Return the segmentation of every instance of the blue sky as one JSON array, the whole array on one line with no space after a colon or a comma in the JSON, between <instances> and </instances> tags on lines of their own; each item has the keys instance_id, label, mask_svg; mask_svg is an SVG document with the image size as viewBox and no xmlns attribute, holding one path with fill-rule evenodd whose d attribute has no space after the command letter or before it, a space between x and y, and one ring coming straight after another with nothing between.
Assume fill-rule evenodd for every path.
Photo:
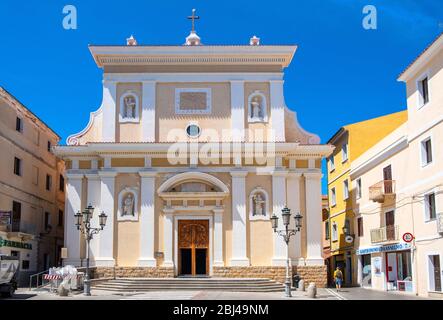
<instances>
[{"instance_id":1,"label":"blue sky","mask_svg":"<svg viewBox=\"0 0 443 320\"><path fill-rule=\"evenodd\" d=\"M290 67L286 70L285 93L287 107L297 111L300 123L307 130L319 134L324 143L342 125L401 110L406 107L404 85L396 80L398 75L443 29L443 2L439 0L318 0L290 1L194 0L153 1L143 0L107 1L63 1L59 0L37 1L0 0L0 85L7 89L58 133L64 141L68 135L79 131L87 125L90 111L95 111L101 104L101 69L97 68L88 50L88 44L125 44L125 39L133 33L141 44L182 44L190 29L190 23L186 18L194 6L201 17L195 27L205 44L246 44L252 35L260 36L262 44L298 44L299 48ZM375 5L378 11L378 30L365 30L362 26L362 8L368 4ZM62 27L63 7L69 4L75 5L78 11L78 30L66 30Z\"/></svg>"}]
</instances>

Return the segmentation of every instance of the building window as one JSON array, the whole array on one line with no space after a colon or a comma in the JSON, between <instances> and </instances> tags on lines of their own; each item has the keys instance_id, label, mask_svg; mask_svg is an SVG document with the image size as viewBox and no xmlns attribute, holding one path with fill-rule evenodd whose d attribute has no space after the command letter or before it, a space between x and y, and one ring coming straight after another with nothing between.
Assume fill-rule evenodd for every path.
<instances>
[{"instance_id":1,"label":"building window","mask_svg":"<svg viewBox=\"0 0 443 320\"><path fill-rule=\"evenodd\" d=\"M49 212L45 212L44 218L44 222L45 230L48 230L50 227L50 214Z\"/></svg>"},{"instance_id":2,"label":"building window","mask_svg":"<svg viewBox=\"0 0 443 320\"><path fill-rule=\"evenodd\" d=\"M425 220L428 221L436 219L436 210L435 193L433 192L428 194L427 193L424 197L425 215Z\"/></svg>"},{"instance_id":3,"label":"building window","mask_svg":"<svg viewBox=\"0 0 443 320\"><path fill-rule=\"evenodd\" d=\"M30 266L30 261L28 260L22 260L22 265L21 269L24 270L28 270Z\"/></svg>"},{"instance_id":4,"label":"building window","mask_svg":"<svg viewBox=\"0 0 443 320\"><path fill-rule=\"evenodd\" d=\"M32 182L34 185L38 185L39 172L39 168L37 166L33 166L32 169Z\"/></svg>"},{"instance_id":5,"label":"building window","mask_svg":"<svg viewBox=\"0 0 443 320\"><path fill-rule=\"evenodd\" d=\"M65 184L63 175L60 175L59 178L59 191L64 192L64 186Z\"/></svg>"},{"instance_id":6,"label":"building window","mask_svg":"<svg viewBox=\"0 0 443 320\"><path fill-rule=\"evenodd\" d=\"M348 160L348 144L346 143L342 145L342 162L344 162Z\"/></svg>"},{"instance_id":7,"label":"building window","mask_svg":"<svg viewBox=\"0 0 443 320\"><path fill-rule=\"evenodd\" d=\"M429 137L421 142L421 154L422 166L425 166L431 163L432 163L433 158L432 155L432 145L431 138Z\"/></svg>"},{"instance_id":8,"label":"building window","mask_svg":"<svg viewBox=\"0 0 443 320\"><path fill-rule=\"evenodd\" d=\"M23 131L23 120L21 118L17 117L16 120L16 131L20 132L21 134Z\"/></svg>"},{"instance_id":9,"label":"building window","mask_svg":"<svg viewBox=\"0 0 443 320\"><path fill-rule=\"evenodd\" d=\"M330 230L329 221L325 221L325 239L328 240L330 239Z\"/></svg>"},{"instance_id":10,"label":"building window","mask_svg":"<svg viewBox=\"0 0 443 320\"><path fill-rule=\"evenodd\" d=\"M343 182L344 192L344 200L347 200L349 197L349 184L348 180L346 180Z\"/></svg>"},{"instance_id":11,"label":"building window","mask_svg":"<svg viewBox=\"0 0 443 320\"><path fill-rule=\"evenodd\" d=\"M47 151L50 152L51 152L51 143L49 140L47 143Z\"/></svg>"},{"instance_id":12,"label":"building window","mask_svg":"<svg viewBox=\"0 0 443 320\"><path fill-rule=\"evenodd\" d=\"M201 130L199 126L196 124L191 124L186 127L186 132L188 136L188 137L192 138L196 138L201 134Z\"/></svg>"},{"instance_id":13,"label":"building window","mask_svg":"<svg viewBox=\"0 0 443 320\"><path fill-rule=\"evenodd\" d=\"M333 221L332 228L332 241L338 241L338 228L336 223L334 222Z\"/></svg>"},{"instance_id":14,"label":"building window","mask_svg":"<svg viewBox=\"0 0 443 320\"><path fill-rule=\"evenodd\" d=\"M357 225L358 229L357 231L358 233L358 237L363 237L364 233L363 224L363 217L359 217L357 220Z\"/></svg>"},{"instance_id":15,"label":"building window","mask_svg":"<svg viewBox=\"0 0 443 320\"><path fill-rule=\"evenodd\" d=\"M331 205L334 206L336 205L336 192L335 187L331 189Z\"/></svg>"},{"instance_id":16,"label":"building window","mask_svg":"<svg viewBox=\"0 0 443 320\"><path fill-rule=\"evenodd\" d=\"M21 168L22 170L22 160L16 157L14 157L14 174L20 176L22 175Z\"/></svg>"},{"instance_id":17,"label":"building window","mask_svg":"<svg viewBox=\"0 0 443 320\"><path fill-rule=\"evenodd\" d=\"M46 190L49 190L47 191L51 190L52 184L52 176L48 174L46 176Z\"/></svg>"},{"instance_id":18,"label":"building window","mask_svg":"<svg viewBox=\"0 0 443 320\"><path fill-rule=\"evenodd\" d=\"M335 167L334 158L332 155L329 159L329 171L331 172L335 170Z\"/></svg>"},{"instance_id":19,"label":"building window","mask_svg":"<svg viewBox=\"0 0 443 320\"><path fill-rule=\"evenodd\" d=\"M362 194L361 183L361 178L358 178L356 181L356 198L359 199L360 199Z\"/></svg>"},{"instance_id":20,"label":"building window","mask_svg":"<svg viewBox=\"0 0 443 320\"><path fill-rule=\"evenodd\" d=\"M344 236L351 234L351 230L350 219L346 218L348 219L345 219L345 223L343 233L346 235Z\"/></svg>"},{"instance_id":21,"label":"building window","mask_svg":"<svg viewBox=\"0 0 443 320\"><path fill-rule=\"evenodd\" d=\"M418 89L419 107L420 108L427 104L429 101L429 80L428 76L425 76L425 77L418 80L417 85Z\"/></svg>"},{"instance_id":22,"label":"building window","mask_svg":"<svg viewBox=\"0 0 443 320\"><path fill-rule=\"evenodd\" d=\"M59 210L58 215L58 226L61 227L62 227L64 223L63 224L64 220L64 214L62 210Z\"/></svg>"},{"instance_id":23,"label":"building window","mask_svg":"<svg viewBox=\"0 0 443 320\"><path fill-rule=\"evenodd\" d=\"M12 212L11 231L14 232L20 232L21 216L21 209L22 207L20 202L13 201Z\"/></svg>"}]
</instances>

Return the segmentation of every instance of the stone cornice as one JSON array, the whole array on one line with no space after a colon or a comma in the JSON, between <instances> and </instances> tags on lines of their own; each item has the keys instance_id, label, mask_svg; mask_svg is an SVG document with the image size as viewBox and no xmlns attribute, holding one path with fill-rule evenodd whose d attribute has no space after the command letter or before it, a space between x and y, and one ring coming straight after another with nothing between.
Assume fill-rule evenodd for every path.
<instances>
[{"instance_id":1,"label":"stone cornice","mask_svg":"<svg viewBox=\"0 0 443 320\"><path fill-rule=\"evenodd\" d=\"M99 176L102 178L113 178L117 176L118 172L115 171L111 169L106 169L98 171Z\"/></svg>"},{"instance_id":2,"label":"stone cornice","mask_svg":"<svg viewBox=\"0 0 443 320\"><path fill-rule=\"evenodd\" d=\"M209 65L214 64L237 65L281 65L283 68L288 66L298 46L210 46L90 46L89 48L97 65L101 67L108 65Z\"/></svg>"}]
</instances>

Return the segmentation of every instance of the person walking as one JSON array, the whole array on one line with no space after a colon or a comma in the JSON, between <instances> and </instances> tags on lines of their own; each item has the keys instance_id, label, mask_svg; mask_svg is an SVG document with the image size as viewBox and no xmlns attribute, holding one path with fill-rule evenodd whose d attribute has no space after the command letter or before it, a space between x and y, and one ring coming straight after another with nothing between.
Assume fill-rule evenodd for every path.
<instances>
[{"instance_id":1,"label":"person walking","mask_svg":"<svg viewBox=\"0 0 443 320\"><path fill-rule=\"evenodd\" d=\"M343 274L339 267L338 266L334 272L334 278L337 291L338 292L341 288L343 280Z\"/></svg>"}]
</instances>

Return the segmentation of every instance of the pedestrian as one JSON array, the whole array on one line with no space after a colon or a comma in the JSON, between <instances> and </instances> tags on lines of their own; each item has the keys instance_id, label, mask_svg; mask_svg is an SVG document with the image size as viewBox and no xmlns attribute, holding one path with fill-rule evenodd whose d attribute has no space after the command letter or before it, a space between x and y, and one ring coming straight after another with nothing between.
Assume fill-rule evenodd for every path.
<instances>
[{"instance_id":1,"label":"pedestrian","mask_svg":"<svg viewBox=\"0 0 443 320\"><path fill-rule=\"evenodd\" d=\"M334 272L334 278L336 286L337 292L341 289L343 279L343 275L340 269L338 266Z\"/></svg>"}]
</instances>

